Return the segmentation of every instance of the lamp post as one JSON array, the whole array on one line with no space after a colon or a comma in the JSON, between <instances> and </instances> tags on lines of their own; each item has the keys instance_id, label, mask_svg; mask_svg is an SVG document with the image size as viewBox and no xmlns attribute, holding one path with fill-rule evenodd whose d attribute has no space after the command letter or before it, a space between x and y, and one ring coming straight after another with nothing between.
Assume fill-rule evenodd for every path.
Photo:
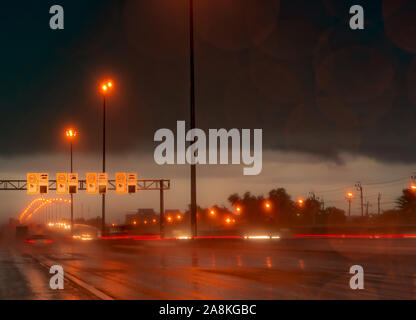
<instances>
[{"instance_id":1,"label":"lamp post","mask_svg":"<svg viewBox=\"0 0 416 320\"><path fill-rule=\"evenodd\" d=\"M107 81L106 83L102 85L101 89L103 98L103 167L102 172L105 173L106 171L106 94L112 89L113 85L111 81ZM103 237L106 233L105 214L105 194L102 194L102 226L101 231Z\"/></svg>"},{"instance_id":2,"label":"lamp post","mask_svg":"<svg viewBox=\"0 0 416 320\"><path fill-rule=\"evenodd\" d=\"M191 125L190 123L191 130L195 128L196 124L195 109L195 79L194 56L194 9L193 0L189 0L189 17L190 23L189 27L190 33L190 111ZM191 233L193 237L197 237L197 214L196 191L196 165L191 163Z\"/></svg>"},{"instance_id":3,"label":"lamp post","mask_svg":"<svg viewBox=\"0 0 416 320\"><path fill-rule=\"evenodd\" d=\"M348 215L350 218L351 212L351 204L353 197L353 193L351 192L347 192L347 198L346 196L348 203Z\"/></svg>"},{"instance_id":4,"label":"lamp post","mask_svg":"<svg viewBox=\"0 0 416 320\"><path fill-rule=\"evenodd\" d=\"M73 129L69 129L67 130L66 131L66 135L69 140L70 144L70 172L73 173L73 139L77 136L77 132ZM71 233L73 232L73 195L71 192Z\"/></svg>"}]
</instances>

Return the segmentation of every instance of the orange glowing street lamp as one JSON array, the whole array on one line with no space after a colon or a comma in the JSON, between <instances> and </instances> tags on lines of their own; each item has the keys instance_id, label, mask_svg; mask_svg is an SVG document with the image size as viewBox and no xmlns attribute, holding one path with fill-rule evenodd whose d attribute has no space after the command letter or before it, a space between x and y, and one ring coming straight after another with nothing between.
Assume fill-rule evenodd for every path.
<instances>
[{"instance_id":1,"label":"orange glowing street lamp","mask_svg":"<svg viewBox=\"0 0 416 320\"><path fill-rule=\"evenodd\" d=\"M214 209L211 209L210 211L210 215L212 216L216 215L214 214L216 213Z\"/></svg>"},{"instance_id":2,"label":"orange glowing street lamp","mask_svg":"<svg viewBox=\"0 0 416 320\"><path fill-rule=\"evenodd\" d=\"M238 215L239 214L242 212L242 208L240 206L236 206L235 209Z\"/></svg>"},{"instance_id":3,"label":"orange glowing street lamp","mask_svg":"<svg viewBox=\"0 0 416 320\"><path fill-rule=\"evenodd\" d=\"M303 199L298 199L297 204L298 202L298 206L302 207L304 203Z\"/></svg>"},{"instance_id":4,"label":"orange glowing street lamp","mask_svg":"<svg viewBox=\"0 0 416 320\"><path fill-rule=\"evenodd\" d=\"M350 192L347 192L346 198L348 202L348 215L350 218L351 212L351 204L353 197L354 196L352 192L348 191Z\"/></svg>"},{"instance_id":5,"label":"orange glowing street lamp","mask_svg":"<svg viewBox=\"0 0 416 320\"><path fill-rule=\"evenodd\" d=\"M416 185L414 184L413 183L410 187L411 191L416 191Z\"/></svg>"},{"instance_id":6,"label":"orange glowing street lamp","mask_svg":"<svg viewBox=\"0 0 416 320\"><path fill-rule=\"evenodd\" d=\"M265 209L267 210L271 209L271 203L268 201L266 201L264 205Z\"/></svg>"},{"instance_id":7,"label":"orange glowing street lamp","mask_svg":"<svg viewBox=\"0 0 416 320\"><path fill-rule=\"evenodd\" d=\"M77 135L76 129L70 128L66 130L66 136L70 143L70 168L72 174L73 172L73 141ZM73 229L73 195L71 192L71 233Z\"/></svg>"},{"instance_id":8,"label":"orange glowing street lamp","mask_svg":"<svg viewBox=\"0 0 416 320\"><path fill-rule=\"evenodd\" d=\"M101 85L101 90L103 98L103 173L107 172L106 171L106 163L105 159L106 151L106 96L110 90L111 89L113 88L113 82L109 80L108 80ZM102 235L105 235L106 230L105 227L105 194L102 194Z\"/></svg>"}]
</instances>

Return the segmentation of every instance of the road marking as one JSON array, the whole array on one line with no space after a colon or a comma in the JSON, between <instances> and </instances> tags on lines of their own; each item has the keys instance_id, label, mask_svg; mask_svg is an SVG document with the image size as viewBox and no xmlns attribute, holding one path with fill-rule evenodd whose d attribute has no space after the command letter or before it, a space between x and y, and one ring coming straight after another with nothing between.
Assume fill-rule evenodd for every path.
<instances>
[{"instance_id":1,"label":"road marking","mask_svg":"<svg viewBox=\"0 0 416 320\"><path fill-rule=\"evenodd\" d=\"M102 300L113 300L115 299L106 294L100 290L91 285L76 277L65 271L65 273L64 278L68 279L76 284ZM32 257L34 259L41 265L49 270L50 266L46 263L38 258Z\"/></svg>"}]
</instances>

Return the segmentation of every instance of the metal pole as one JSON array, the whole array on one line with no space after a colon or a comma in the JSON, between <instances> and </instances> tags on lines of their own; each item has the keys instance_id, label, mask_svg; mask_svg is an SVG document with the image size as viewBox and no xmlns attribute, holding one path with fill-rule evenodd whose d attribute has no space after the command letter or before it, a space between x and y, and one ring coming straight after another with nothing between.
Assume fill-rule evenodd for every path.
<instances>
[{"instance_id":1,"label":"metal pole","mask_svg":"<svg viewBox=\"0 0 416 320\"><path fill-rule=\"evenodd\" d=\"M191 130L195 128L196 124L195 115L195 81L194 58L194 13L193 0L190 0L189 4L190 32L190 106L191 126ZM196 192L196 165L191 163L191 233L193 237L197 236L197 215Z\"/></svg>"},{"instance_id":2,"label":"metal pole","mask_svg":"<svg viewBox=\"0 0 416 320\"><path fill-rule=\"evenodd\" d=\"M351 199L348 199L349 206L348 213L349 218L351 215Z\"/></svg>"},{"instance_id":3,"label":"metal pole","mask_svg":"<svg viewBox=\"0 0 416 320\"><path fill-rule=\"evenodd\" d=\"M73 217L74 219L73 212L73 195L71 192L71 234L73 234ZM70 156L71 162L70 160L71 166L71 173L73 173L73 145L71 140L70 145Z\"/></svg>"},{"instance_id":4,"label":"metal pole","mask_svg":"<svg viewBox=\"0 0 416 320\"><path fill-rule=\"evenodd\" d=\"M160 235L162 239L165 237L164 222L165 224L164 209L164 184L163 180L160 180Z\"/></svg>"},{"instance_id":5,"label":"metal pole","mask_svg":"<svg viewBox=\"0 0 416 320\"><path fill-rule=\"evenodd\" d=\"M105 94L103 97L103 173L105 173L106 169L105 154L106 156L106 103ZM105 236L106 232L105 223L105 194L102 194L102 236Z\"/></svg>"}]
</instances>

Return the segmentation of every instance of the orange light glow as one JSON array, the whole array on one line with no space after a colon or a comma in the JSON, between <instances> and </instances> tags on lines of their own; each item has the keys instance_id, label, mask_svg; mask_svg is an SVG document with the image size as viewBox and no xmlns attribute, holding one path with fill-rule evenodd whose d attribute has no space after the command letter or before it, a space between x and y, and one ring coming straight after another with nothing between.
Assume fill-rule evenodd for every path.
<instances>
[{"instance_id":1,"label":"orange light glow","mask_svg":"<svg viewBox=\"0 0 416 320\"><path fill-rule=\"evenodd\" d=\"M172 222L172 217L168 216L167 219L168 222Z\"/></svg>"},{"instance_id":2,"label":"orange light glow","mask_svg":"<svg viewBox=\"0 0 416 320\"><path fill-rule=\"evenodd\" d=\"M412 191L416 191L416 185L414 185L412 184L410 188L411 188Z\"/></svg>"},{"instance_id":3,"label":"orange light glow","mask_svg":"<svg viewBox=\"0 0 416 320\"><path fill-rule=\"evenodd\" d=\"M73 129L70 129L66 130L66 136L69 138L73 138L77 136L77 132Z\"/></svg>"},{"instance_id":4,"label":"orange light glow","mask_svg":"<svg viewBox=\"0 0 416 320\"><path fill-rule=\"evenodd\" d=\"M182 219L182 216L181 215L177 215L177 219L180 220Z\"/></svg>"},{"instance_id":5,"label":"orange light glow","mask_svg":"<svg viewBox=\"0 0 416 320\"><path fill-rule=\"evenodd\" d=\"M299 206L303 206L304 202L303 199L298 199L298 201L297 201Z\"/></svg>"},{"instance_id":6,"label":"orange light glow","mask_svg":"<svg viewBox=\"0 0 416 320\"><path fill-rule=\"evenodd\" d=\"M136 225L137 225L137 221L134 221L133 224Z\"/></svg>"},{"instance_id":7,"label":"orange light glow","mask_svg":"<svg viewBox=\"0 0 416 320\"><path fill-rule=\"evenodd\" d=\"M111 88L112 90L113 84L113 82L111 81L107 81L106 83L102 84L101 89L103 93L107 93Z\"/></svg>"},{"instance_id":8,"label":"orange light glow","mask_svg":"<svg viewBox=\"0 0 416 320\"><path fill-rule=\"evenodd\" d=\"M348 192L347 195L348 198L353 198L353 193L352 192Z\"/></svg>"},{"instance_id":9,"label":"orange light glow","mask_svg":"<svg viewBox=\"0 0 416 320\"><path fill-rule=\"evenodd\" d=\"M266 209L270 209L271 208L271 204L268 200L266 203L265 201L265 207Z\"/></svg>"},{"instance_id":10,"label":"orange light glow","mask_svg":"<svg viewBox=\"0 0 416 320\"><path fill-rule=\"evenodd\" d=\"M237 206L236 209L235 209L237 213L241 213L242 209L240 206Z\"/></svg>"},{"instance_id":11,"label":"orange light glow","mask_svg":"<svg viewBox=\"0 0 416 320\"><path fill-rule=\"evenodd\" d=\"M210 210L210 214L211 216L215 215L215 210L211 209L213 210Z\"/></svg>"},{"instance_id":12,"label":"orange light glow","mask_svg":"<svg viewBox=\"0 0 416 320\"><path fill-rule=\"evenodd\" d=\"M231 223L231 219L229 218L227 218L226 221L227 224L230 224Z\"/></svg>"},{"instance_id":13,"label":"orange light glow","mask_svg":"<svg viewBox=\"0 0 416 320\"><path fill-rule=\"evenodd\" d=\"M152 222L155 223L156 223L156 219L153 219Z\"/></svg>"},{"instance_id":14,"label":"orange light glow","mask_svg":"<svg viewBox=\"0 0 416 320\"><path fill-rule=\"evenodd\" d=\"M144 224L147 224L149 222L146 220L144 220Z\"/></svg>"}]
</instances>

